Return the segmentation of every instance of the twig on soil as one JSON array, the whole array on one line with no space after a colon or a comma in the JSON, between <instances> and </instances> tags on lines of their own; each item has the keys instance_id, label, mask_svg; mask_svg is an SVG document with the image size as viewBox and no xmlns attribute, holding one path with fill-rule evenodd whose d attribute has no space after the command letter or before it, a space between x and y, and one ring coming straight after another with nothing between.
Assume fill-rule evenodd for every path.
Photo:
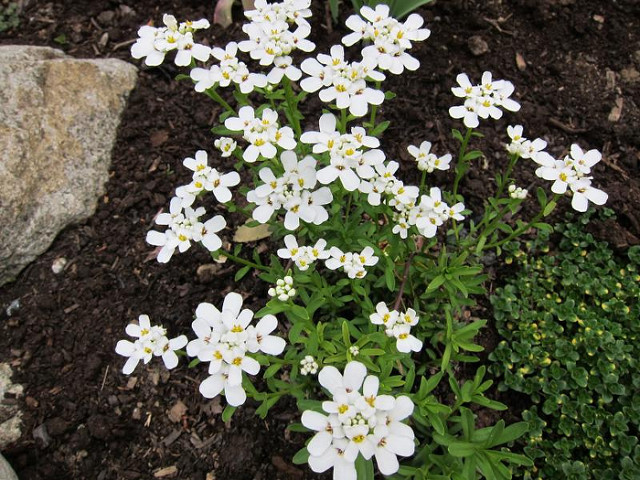
<instances>
[{"instance_id":1,"label":"twig on soil","mask_svg":"<svg viewBox=\"0 0 640 480\"><path fill-rule=\"evenodd\" d=\"M105 385L107 376L109 369L109 365L107 365L102 381L100 389L101 392L103 390Z\"/></svg>"},{"instance_id":2,"label":"twig on soil","mask_svg":"<svg viewBox=\"0 0 640 480\"><path fill-rule=\"evenodd\" d=\"M499 21L485 17L482 19L491 25L500 33L502 33L510 36L514 36L514 32L512 31L502 29L499 24ZM502 19L503 22L507 20L511 15L510 14L508 18Z\"/></svg>"},{"instance_id":3,"label":"twig on soil","mask_svg":"<svg viewBox=\"0 0 640 480\"><path fill-rule=\"evenodd\" d=\"M572 127L563 123L559 120L553 117L549 119L549 123L565 132L570 134L574 134L583 133L588 131L587 129L577 128Z\"/></svg>"},{"instance_id":4,"label":"twig on soil","mask_svg":"<svg viewBox=\"0 0 640 480\"><path fill-rule=\"evenodd\" d=\"M610 148L610 142L606 142L603 148L602 162L608 167L617 172L620 173L625 180L629 180L629 177L623 168L612 162L608 159L609 157L608 152ZM616 158L619 155L615 155ZM612 158L615 156L611 156Z\"/></svg>"},{"instance_id":5,"label":"twig on soil","mask_svg":"<svg viewBox=\"0 0 640 480\"><path fill-rule=\"evenodd\" d=\"M137 39L133 39L115 44L112 48L112 52L124 47L132 44L136 42Z\"/></svg>"}]
</instances>

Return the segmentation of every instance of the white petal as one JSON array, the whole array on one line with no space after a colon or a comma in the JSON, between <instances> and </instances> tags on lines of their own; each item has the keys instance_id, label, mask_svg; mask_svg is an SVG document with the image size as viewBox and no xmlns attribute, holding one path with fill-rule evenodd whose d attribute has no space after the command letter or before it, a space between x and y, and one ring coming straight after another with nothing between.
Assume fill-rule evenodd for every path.
<instances>
[{"instance_id":1,"label":"white petal","mask_svg":"<svg viewBox=\"0 0 640 480\"><path fill-rule=\"evenodd\" d=\"M225 389L225 396L229 404L236 407L242 405L246 400L246 394L244 390L240 384L236 386L227 386Z\"/></svg>"},{"instance_id":2,"label":"white petal","mask_svg":"<svg viewBox=\"0 0 640 480\"><path fill-rule=\"evenodd\" d=\"M318 432L311 440L307 446L307 449L312 456L319 456L326 452L331 445L333 439L333 435L327 431L323 430Z\"/></svg>"},{"instance_id":3,"label":"white petal","mask_svg":"<svg viewBox=\"0 0 640 480\"><path fill-rule=\"evenodd\" d=\"M383 475L391 475L397 472L399 468L399 463L395 454L394 454L385 448L380 447L376 449L375 457L378 469Z\"/></svg>"},{"instance_id":4,"label":"white petal","mask_svg":"<svg viewBox=\"0 0 640 480\"><path fill-rule=\"evenodd\" d=\"M331 366L325 366L320 372L318 376L318 380L320 384L332 394L338 390L343 388L343 378L341 373L335 367Z\"/></svg>"},{"instance_id":5,"label":"white petal","mask_svg":"<svg viewBox=\"0 0 640 480\"><path fill-rule=\"evenodd\" d=\"M131 374L139 363L139 359L135 357L130 357L127 361L123 367L123 373L127 375Z\"/></svg>"},{"instance_id":6,"label":"white petal","mask_svg":"<svg viewBox=\"0 0 640 480\"><path fill-rule=\"evenodd\" d=\"M272 355L277 355L281 354L286 346L286 342L283 338L271 335L267 335L260 343L260 351L267 354Z\"/></svg>"},{"instance_id":7,"label":"white petal","mask_svg":"<svg viewBox=\"0 0 640 480\"><path fill-rule=\"evenodd\" d=\"M222 391L224 387L224 382L222 374L214 374L205 379L200 385L199 388L200 393L206 398L213 398L217 396Z\"/></svg>"},{"instance_id":8,"label":"white petal","mask_svg":"<svg viewBox=\"0 0 640 480\"><path fill-rule=\"evenodd\" d=\"M347 364L345 368L344 375L344 387L349 390L354 391L358 391L360 388L367 373L366 367L361 362L352 361Z\"/></svg>"},{"instance_id":9,"label":"white petal","mask_svg":"<svg viewBox=\"0 0 640 480\"><path fill-rule=\"evenodd\" d=\"M328 423L328 417L318 412L307 410L303 412L301 418L301 422L305 427L317 432L325 430Z\"/></svg>"}]
</instances>

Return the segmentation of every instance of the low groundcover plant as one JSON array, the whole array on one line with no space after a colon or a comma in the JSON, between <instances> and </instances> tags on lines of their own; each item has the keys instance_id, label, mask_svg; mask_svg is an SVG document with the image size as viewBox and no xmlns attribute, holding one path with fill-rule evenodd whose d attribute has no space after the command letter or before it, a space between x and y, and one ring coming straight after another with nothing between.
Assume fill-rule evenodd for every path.
<instances>
[{"instance_id":1,"label":"low groundcover plant","mask_svg":"<svg viewBox=\"0 0 640 480\"><path fill-rule=\"evenodd\" d=\"M452 130L460 146L457 156L432 152L427 138L407 147L421 173L420 185L407 185L397 175L400 164L386 157L380 138L390 123L378 120L378 107L395 96L381 87L386 77L419 68L419 61L409 53L414 43L426 40L430 33L419 14L411 14L402 23L391 16L388 6L365 7L345 23L353 31L342 39L345 47L364 42L359 61L348 61L343 44L312 57L310 0L286 0L279 4L257 0L243 29L249 39L214 49L195 43L194 35L209 25L205 20L178 23L172 15L165 15L162 27L143 26L131 54L153 67L172 55L177 66L190 65L189 75L180 76L222 107L218 125L214 127L216 155L201 149L182 163L194 174L190 183L177 187L168 212L155 217L159 229L148 231L147 242L158 248L157 261L164 263L198 243L216 257L238 262L237 280L254 271L270 286L260 311L243 310L243 296L232 291L220 302L198 304L192 326L196 339L181 336L169 341L164 328L143 316L126 330L136 341L120 341L117 352L128 357L123 373L130 373L138 363L160 355L169 369L176 365L176 350L185 346L192 366L207 364L208 374L198 386L204 398L226 397L225 420L250 397L261 403L256 412L263 417L282 396L293 395L302 414L301 423L289 426L294 431L315 432L293 462L307 463L314 472L333 471L333 479L374 478L374 460L380 473L410 478L509 479L515 465L532 466L531 460L506 448L528 430L525 422L476 427L477 408L504 410L506 406L485 396L493 382L484 378L487 369L479 367L472 378L460 379L456 363L478 361L474 354L484 349L472 340L486 321L467 319L474 295L485 294L481 262L484 251L495 250L533 228L549 230L543 221L563 195L570 195L574 209L584 211L588 202L603 204L607 194L591 186L591 169L601 157L594 149L585 153L575 144L566 158L557 161L545 152L545 141L524 139L522 126L509 126L508 166L496 179L496 190L479 211L470 212L457 188L480 152L468 149L481 121L519 110L512 83L485 73L477 86L463 73L452 91L464 104L451 106L451 117L463 120L466 131ZM197 202L209 193L230 211L246 215L250 226L268 223L275 251L265 257L255 252L245 259L242 247L224 248L225 217L211 216ZM540 211L529 221L506 222L528 198L526 190L516 186L512 176L519 159L536 166L539 177L553 182L551 200L541 187L536 194ZM450 191L429 184L429 173L454 168L456 178ZM317 93L324 111L302 113L305 97ZM264 391L258 391L251 379L262 372Z\"/></svg>"},{"instance_id":2,"label":"low groundcover plant","mask_svg":"<svg viewBox=\"0 0 640 480\"><path fill-rule=\"evenodd\" d=\"M640 447L638 443L640 416L638 359L640 355L638 344L640 308L640 247L630 247L627 258L617 258L606 243L595 241L592 235L584 232L585 218L556 229L562 238L556 251L550 251L548 238L545 234L533 241L509 245L509 260L521 265L521 275L512 279L491 298L499 330L504 339L490 356L495 361L490 370L503 378L498 388L524 393L534 404L522 413L530 426L529 434L520 440L526 453L536 461L536 468L526 474L524 478L629 479L640 478Z\"/></svg>"}]
</instances>

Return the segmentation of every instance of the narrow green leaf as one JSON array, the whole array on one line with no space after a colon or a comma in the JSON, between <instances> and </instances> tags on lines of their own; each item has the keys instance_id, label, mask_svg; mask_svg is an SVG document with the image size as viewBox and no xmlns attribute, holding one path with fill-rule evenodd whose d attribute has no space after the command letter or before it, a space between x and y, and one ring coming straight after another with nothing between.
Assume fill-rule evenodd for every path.
<instances>
[{"instance_id":1,"label":"narrow green leaf","mask_svg":"<svg viewBox=\"0 0 640 480\"><path fill-rule=\"evenodd\" d=\"M227 422L229 421L236 410L236 407L231 406L227 405L224 409L222 413L222 418L223 422Z\"/></svg>"}]
</instances>

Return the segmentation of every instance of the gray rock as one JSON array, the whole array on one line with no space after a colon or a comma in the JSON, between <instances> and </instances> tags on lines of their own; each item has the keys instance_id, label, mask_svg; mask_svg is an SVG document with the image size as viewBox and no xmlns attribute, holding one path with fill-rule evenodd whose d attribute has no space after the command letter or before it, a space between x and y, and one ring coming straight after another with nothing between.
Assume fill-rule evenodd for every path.
<instances>
[{"instance_id":1,"label":"gray rock","mask_svg":"<svg viewBox=\"0 0 640 480\"><path fill-rule=\"evenodd\" d=\"M23 391L23 386L11 382L12 371L8 363L0 363L0 450L19 439L21 435L21 413L16 402L10 402L4 401L5 397L8 399L14 399L22 395Z\"/></svg>"},{"instance_id":2,"label":"gray rock","mask_svg":"<svg viewBox=\"0 0 640 480\"><path fill-rule=\"evenodd\" d=\"M97 199L104 193L104 184L107 180L111 153L122 111L137 79L137 69L132 65L116 59L92 60L74 59L55 49L29 46L0 46L0 144L4 145L0 153L0 285L12 280L24 267L47 249L59 231L67 225L81 221L94 213Z\"/></svg>"},{"instance_id":3,"label":"gray rock","mask_svg":"<svg viewBox=\"0 0 640 480\"><path fill-rule=\"evenodd\" d=\"M16 474L10 465L4 457L0 453L0 480L19 480Z\"/></svg>"}]
</instances>

